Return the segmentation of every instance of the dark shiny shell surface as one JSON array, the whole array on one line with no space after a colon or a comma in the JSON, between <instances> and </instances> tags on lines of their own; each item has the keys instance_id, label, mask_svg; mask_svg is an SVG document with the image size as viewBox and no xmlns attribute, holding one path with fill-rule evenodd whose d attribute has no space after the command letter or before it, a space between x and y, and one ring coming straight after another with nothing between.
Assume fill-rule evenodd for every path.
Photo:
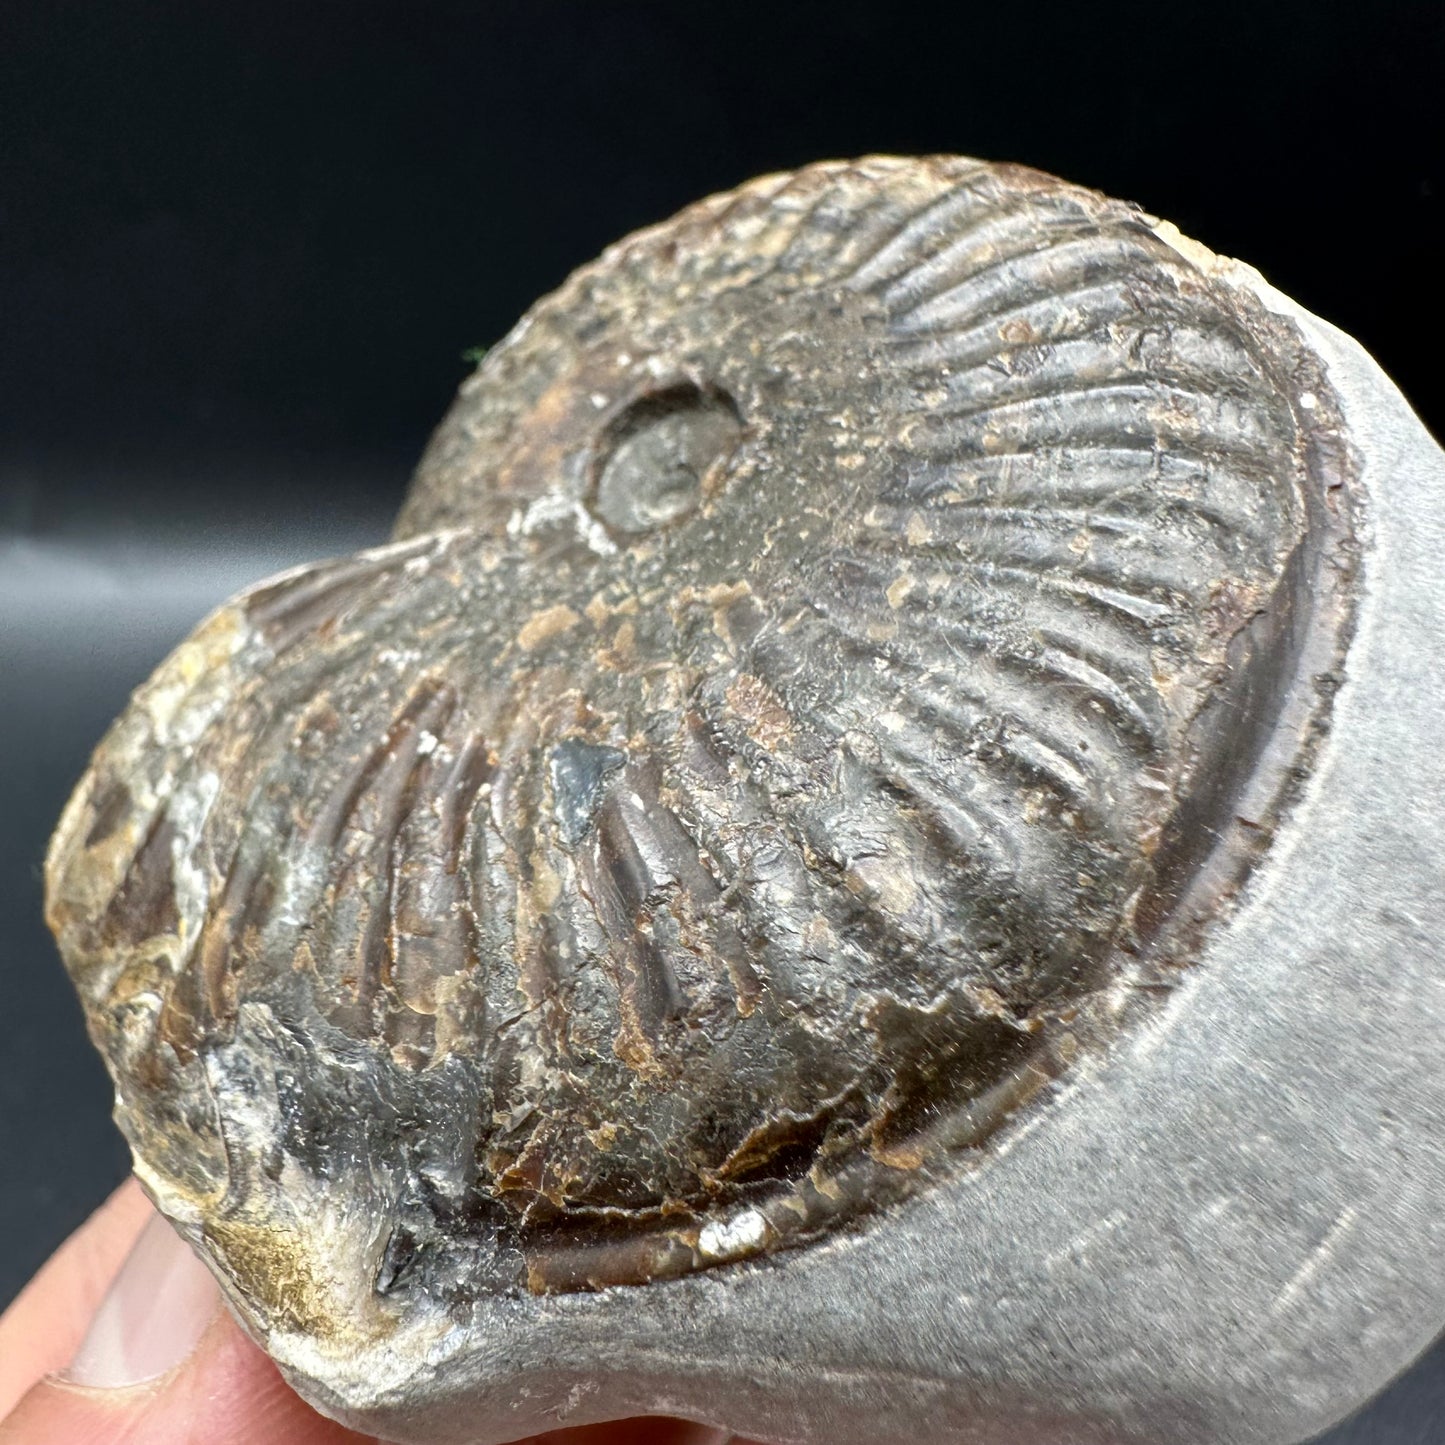
<instances>
[{"instance_id":1,"label":"dark shiny shell surface","mask_svg":"<svg viewBox=\"0 0 1445 1445\"><path fill-rule=\"evenodd\" d=\"M102 746L58 833L49 872L51 917L119 1085L121 1119L160 1194L191 1208L225 1269L268 1307L307 1325L321 1267L286 1219L323 1184L375 1209L366 1286L380 1302L638 1282L796 1244L857 1222L951 1167L984 1166L1004 1123L1128 1017L1134 995L1164 986L1247 871L1323 720L1344 615L1327 600L1349 557L1340 460L1323 443L1331 399L1279 322L1133 208L1017 167L877 159L761 179L623 242L536 307L470 379L423 461L392 546L264 583L218 613L148 682ZM288 1228L289 1284L275 1284L275 1238Z\"/></svg>"}]
</instances>

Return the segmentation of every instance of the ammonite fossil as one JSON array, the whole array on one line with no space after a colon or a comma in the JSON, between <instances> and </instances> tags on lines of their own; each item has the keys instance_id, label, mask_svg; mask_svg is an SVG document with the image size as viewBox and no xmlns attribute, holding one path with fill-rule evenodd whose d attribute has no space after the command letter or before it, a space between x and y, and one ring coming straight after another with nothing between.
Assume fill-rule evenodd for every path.
<instances>
[{"instance_id":1,"label":"ammonite fossil","mask_svg":"<svg viewBox=\"0 0 1445 1445\"><path fill-rule=\"evenodd\" d=\"M873 159L762 178L620 243L533 309L470 378L423 461L390 546L265 581L221 609L161 667L102 743L58 830L48 867L50 917L118 1087L117 1115L149 1191L215 1267L243 1319L322 1405L373 1424L462 1439L456 1400L497 1385L498 1330L604 1314L601 1300L699 1302L871 1248L1063 1130L1079 1149L1080 1100L1126 1043L1157 1034L1176 986L1198 972L1313 780L1356 626L1365 500L1336 379L1263 285L1132 207L1029 170L959 159ZM653 1385L625 1403L705 1411ZM557 1392L518 1367L518 1398ZM798 1429L839 1440L822 1410Z\"/></svg>"}]
</instances>

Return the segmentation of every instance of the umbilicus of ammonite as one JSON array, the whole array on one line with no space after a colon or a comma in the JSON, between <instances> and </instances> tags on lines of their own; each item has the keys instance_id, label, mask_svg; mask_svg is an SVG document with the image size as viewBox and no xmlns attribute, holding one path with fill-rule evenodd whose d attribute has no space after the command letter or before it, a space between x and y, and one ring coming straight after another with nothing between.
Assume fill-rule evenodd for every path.
<instances>
[{"instance_id":1,"label":"umbilicus of ammonite","mask_svg":"<svg viewBox=\"0 0 1445 1445\"><path fill-rule=\"evenodd\" d=\"M759 1268L837 1236L887 1229L891 1213L959 1171L976 1171L1189 963L1262 851L1329 715L1328 677L1347 635L1351 523L1346 457L1327 443L1333 394L1287 326L1217 274L1209 254L1135 208L1023 168L957 159L873 159L764 177L621 242L532 309L467 382L424 458L390 545L267 580L220 608L147 681L98 749L59 826L48 863L49 916L117 1086L117 1113L148 1191L204 1253L252 1330L356 1350L425 1308L460 1322L483 1296L655 1287L701 1269Z\"/></svg>"}]
</instances>

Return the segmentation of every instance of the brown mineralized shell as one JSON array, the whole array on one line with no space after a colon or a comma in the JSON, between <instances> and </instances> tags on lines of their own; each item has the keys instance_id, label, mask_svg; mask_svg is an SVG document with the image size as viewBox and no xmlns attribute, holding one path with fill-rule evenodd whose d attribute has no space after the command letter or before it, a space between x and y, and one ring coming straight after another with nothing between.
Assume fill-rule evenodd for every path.
<instances>
[{"instance_id":1,"label":"brown mineralized shell","mask_svg":"<svg viewBox=\"0 0 1445 1445\"><path fill-rule=\"evenodd\" d=\"M1329 700L1293 679L1329 670L1346 621L1332 589L1349 553L1341 458L1319 442L1332 397L1286 330L1196 248L1131 207L1016 166L879 158L763 178L622 242L536 307L471 377L424 459L393 545L265 582L218 611L144 686L103 743L56 833L48 871L50 917L118 1085L118 1114L152 1193L207 1250L254 1316L325 1334L337 1318L380 1322L420 1295L459 1307L486 1292L635 1284L857 1228L951 1168L984 1168L1027 1104L1183 965L1262 847Z\"/></svg>"}]
</instances>

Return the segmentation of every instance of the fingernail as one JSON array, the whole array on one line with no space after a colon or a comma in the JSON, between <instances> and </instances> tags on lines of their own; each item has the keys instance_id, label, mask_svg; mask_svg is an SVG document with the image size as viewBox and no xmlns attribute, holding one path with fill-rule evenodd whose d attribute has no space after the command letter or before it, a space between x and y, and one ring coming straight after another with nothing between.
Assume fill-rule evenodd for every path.
<instances>
[{"instance_id":1,"label":"fingernail","mask_svg":"<svg viewBox=\"0 0 1445 1445\"><path fill-rule=\"evenodd\" d=\"M217 1311L220 1293L210 1273L166 1220L157 1213L143 1229L99 1307L85 1337L63 1378L72 1384L95 1388L120 1388L142 1383L169 1372L192 1352Z\"/></svg>"}]
</instances>

